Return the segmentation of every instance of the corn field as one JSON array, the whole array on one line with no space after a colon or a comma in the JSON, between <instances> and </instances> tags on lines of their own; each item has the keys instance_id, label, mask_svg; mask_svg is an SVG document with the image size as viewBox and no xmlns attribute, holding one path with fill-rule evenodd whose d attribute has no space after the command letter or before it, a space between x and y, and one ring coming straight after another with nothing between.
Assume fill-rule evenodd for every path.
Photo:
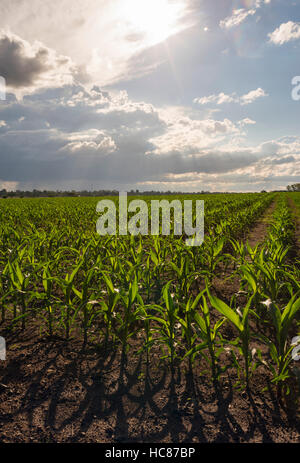
<instances>
[{"instance_id":1,"label":"corn field","mask_svg":"<svg viewBox=\"0 0 300 463\"><path fill-rule=\"evenodd\" d=\"M205 202L205 241L200 247L187 247L183 236L99 236L96 232L96 205L100 198L9 199L0 201L0 291L1 329L19 332L35 326L41 336L66 339L81 338L83 346L96 345L105 351L120 350L124 362L132 355L142 355L146 364L151 364L152 352L158 352L162 364L172 369L179 365L185 365L192 370L196 364L217 385L230 367L235 370L237 387L251 388L251 380L257 368L264 368L271 376L271 381L280 393L288 394L299 377L298 354L294 353L300 331L299 318L300 308L300 262L295 239L296 219L290 206L290 200L300 212L300 193L268 193L263 194L234 194L200 195ZM248 243L249 232L272 205L274 206L267 224L267 232L262 241L253 246ZM232 293L223 295L220 282L232 289ZM160 199L182 199L182 196L164 197ZM195 199L195 196L184 195L184 199Z\"/></svg>"}]
</instances>

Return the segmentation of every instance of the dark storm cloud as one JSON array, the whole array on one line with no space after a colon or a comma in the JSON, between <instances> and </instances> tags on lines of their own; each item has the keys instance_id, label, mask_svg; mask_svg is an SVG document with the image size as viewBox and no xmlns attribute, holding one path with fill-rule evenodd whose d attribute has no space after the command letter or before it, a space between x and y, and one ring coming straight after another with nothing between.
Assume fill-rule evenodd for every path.
<instances>
[{"instance_id":1,"label":"dark storm cloud","mask_svg":"<svg viewBox=\"0 0 300 463\"><path fill-rule=\"evenodd\" d=\"M6 36L2 34L0 37L0 74L5 78L8 85L18 88L18 87L31 86L35 81L38 76L49 69L48 60L48 51L43 48L38 49L33 57L26 56L26 52L24 46L24 44L13 37Z\"/></svg>"},{"instance_id":2,"label":"dark storm cloud","mask_svg":"<svg viewBox=\"0 0 300 463\"><path fill-rule=\"evenodd\" d=\"M72 72L72 66L70 58L59 56L52 50L38 43L32 45L22 39L16 35L2 31L0 34L0 75L4 77L8 86L16 89L34 86L37 81L40 77L47 78L48 72L57 72L58 76L62 72L67 74Z\"/></svg>"},{"instance_id":3,"label":"dark storm cloud","mask_svg":"<svg viewBox=\"0 0 300 463\"><path fill-rule=\"evenodd\" d=\"M256 150L249 148L224 149L210 147L216 136L236 135L236 126L229 121L196 121L178 116L185 124L184 149L171 149L161 152L159 146L161 139L172 129L170 140L171 144L179 137L178 147L182 146L182 132L176 133L177 122L167 122L155 108L143 102L134 102L129 99L126 93L114 94L102 91L96 87L88 91L82 86L66 86L62 88L41 91L25 98L22 102L12 101L0 105L0 120L5 122L0 131L0 177L2 181L17 182L21 185L61 185L80 185L84 188L92 182L96 185L134 185L144 182L170 182L173 175L181 175L193 173L193 175L234 175L235 171L253 166L269 157L272 150L276 157L276 163L280 163L281 157L278 153L278 143L273 141L266 143ZM208 147L199 149L197 136L195 145L194 126L208 143ZM293 156L286 157L282 154L282 163L293 162ZM219 124L227 125L228 134L219 131Z\"/></svg>"}]
</instances>

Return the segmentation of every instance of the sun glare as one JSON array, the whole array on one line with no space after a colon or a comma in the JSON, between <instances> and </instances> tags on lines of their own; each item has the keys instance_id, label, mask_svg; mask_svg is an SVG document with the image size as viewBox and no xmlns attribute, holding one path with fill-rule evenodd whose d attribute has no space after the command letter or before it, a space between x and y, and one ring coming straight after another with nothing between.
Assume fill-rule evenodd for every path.
<instances>
[{"instance_id":1,"label":"sun glare","mask_svg":"<svg viewBox=\"0 0 300 463\"><path fill-rule=\"evenodd\" d=\"M165 40L171 35L179 31L181 28L179 21L182 16L184 9L184 5L183 1L165 0L127 0L122 2L122 7L123 19L132 31L132 37L136 37L137 40L141 40L145 44L150 45L154 45Z\"/></svg>"}]
</instances>

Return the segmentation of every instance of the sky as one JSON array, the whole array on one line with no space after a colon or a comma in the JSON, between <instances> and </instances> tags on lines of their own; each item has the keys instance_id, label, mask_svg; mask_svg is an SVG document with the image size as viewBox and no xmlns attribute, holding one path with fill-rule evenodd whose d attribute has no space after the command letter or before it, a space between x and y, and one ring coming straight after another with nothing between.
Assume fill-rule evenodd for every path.
<instances>
[{"instance_id":1,"label":"sky","mask_svg":"<svg viewBox=\"0 0 300 463\"><path fill-rule=\"evenodd\" d=\"M1 4L0 27L0 190L83 190L114 189L119 191L148 190L193 192L202 191L246 192L281 189L300 180L300 0L76 0L12 0Z\"/></svg>"}]
</instances>

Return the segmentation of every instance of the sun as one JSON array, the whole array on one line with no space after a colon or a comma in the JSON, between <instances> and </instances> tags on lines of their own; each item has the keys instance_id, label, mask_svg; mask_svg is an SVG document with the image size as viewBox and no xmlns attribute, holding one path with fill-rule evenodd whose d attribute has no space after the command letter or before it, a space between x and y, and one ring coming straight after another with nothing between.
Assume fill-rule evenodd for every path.
<instances>
[{"instance_id":1,"label":"sun","mask_svg":"<svg viewBox=\"0 0 300 463\"><path fill-rule=\"evenodd\" d=\"M155 45L165 40L171 35L177 32L181 29L180 20L183 14L185 6L183 0L122 0L122 10L123 20L132 31L133 36L139 38L148 45Z\"/></svg>"}]
</instances>

